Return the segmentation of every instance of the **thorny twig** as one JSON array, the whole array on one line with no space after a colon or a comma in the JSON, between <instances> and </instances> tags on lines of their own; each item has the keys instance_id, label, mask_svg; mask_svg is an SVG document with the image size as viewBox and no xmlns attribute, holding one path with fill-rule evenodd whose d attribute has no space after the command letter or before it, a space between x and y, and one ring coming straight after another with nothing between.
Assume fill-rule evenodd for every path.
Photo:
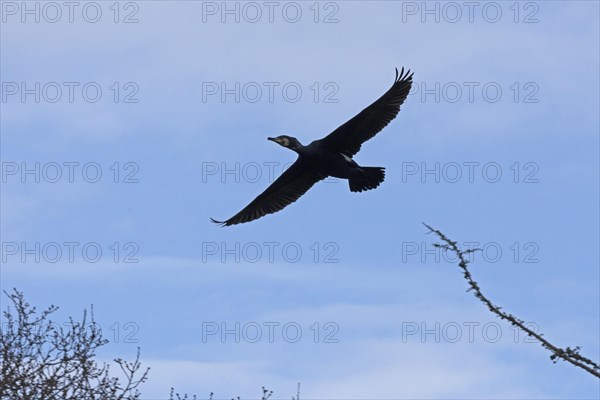
<instances>
[{"instance_id":1,"label":"thorny twig","mask_svg":"<svg viewBox=\"0 0 600 400\"><path fill-rule=\"evenodd\" d=\"M464 277L468 283L475 296L488 307L488 309L502 319L523 330L529 336L534 338L539 341L542 346L552 352L551 359L554 363L558 359L562 359L576 366L585 370L596 377L600 378L600 365L590 359L579 354L580 347L570 348L563 349L554 345L544 338L542 334L537 333L525 326L525 322L511 314L504 311L499 307L495 305L487 298L482 293L478 283L474 280L467 266L469 262L465 256L470 253L477 251L479 249L469 249L464 251L460 249L457 242L451 240L439 230L435 229L424 223L431 233L435 233L443 242L434 244L435 247L451 251L457 255L459 261L458 266L462 269Z\"/></svg>"}]
</instances>

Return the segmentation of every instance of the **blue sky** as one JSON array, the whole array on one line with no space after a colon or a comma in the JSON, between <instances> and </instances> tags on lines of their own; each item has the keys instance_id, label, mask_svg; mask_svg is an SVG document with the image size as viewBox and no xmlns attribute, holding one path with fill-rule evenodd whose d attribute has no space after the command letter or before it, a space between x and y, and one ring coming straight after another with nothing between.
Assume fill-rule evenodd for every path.
<instances>
[{"instance_id":1,"label":"blue sky","mask_svg":"<svg viewBox=\"0 0 600 400\"><path fill-rule=\"evenodd\" d=\"M262 384L288 399L302 382L302 398L417 398L589 399L600 395L598 380L565 363L551 364L548 353L487 312L466 289L458 268L434 252L422 221L435 226L467 247L476 241L487 253L476 255L471 271L491 299L533 325L559 346L582 345L582 354L600 360L599 329L599 8L597 2L479 2L471 9L462 3L361 1L273 3L271 19L265 3L227 3L228 15L220 2L181 1L81 2L73 11L71 23L67 6L28 2L29 15L19 2L2 2L1 39L2 289L19 288L35 306L58 305L65 321L93 303L97 321L111 342L99 356L132 358L140 345L143 363L153 369L142 391L147 399L167 398L170 387L204 396L212 391L221 398L256 396ZM386 167L386 180L377 190L350 194L346 182L322 182L284 211L241 226L218 228L208 218L228 219L270 184L269 170L277 174L296 157L265 138L287 133L306 143L321 138L371 103L392 84L395 66L414 70L414 88L396 119L354 158L361 165Z\"/></svg>"}]
</instances>

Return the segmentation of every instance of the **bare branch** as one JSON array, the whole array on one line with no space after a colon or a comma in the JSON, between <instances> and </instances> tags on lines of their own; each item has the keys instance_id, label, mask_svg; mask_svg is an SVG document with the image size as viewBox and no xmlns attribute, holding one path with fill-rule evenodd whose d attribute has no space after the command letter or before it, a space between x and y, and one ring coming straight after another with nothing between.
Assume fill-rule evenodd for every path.
<instances>
[{"instance_id":1,"label":"bare branch","mask_svg":"<svg viewBox=\"0 0 600 400\"><path fill-rule=\"evenodd\" d=\"M465 278L474 294L481 302L485 304L490 311L502 319L523 330L528 336L536 339L541 345L552 353L550 357L554 364L559 358L585 370L596 377L600 378L600 368L599 364L586 357L579 354L580 346L573 348L567 347L564 349L557 347L544 338L542 334L539 334L528 328L522 320L509 313L502 311L502 308L495 305L486 297L482 293L478 283L474 280L468 268L467 254L480 249L470 249L465 251L461 250L456 242L451 240L439 230L433 228L427 224L423 223L430 233L434 233L441 239L442 243L433 244L434 246L440 248L453 252L457 256L459 261L458 266L462 269L464 278Z\"/></svg>"}]
</instances>

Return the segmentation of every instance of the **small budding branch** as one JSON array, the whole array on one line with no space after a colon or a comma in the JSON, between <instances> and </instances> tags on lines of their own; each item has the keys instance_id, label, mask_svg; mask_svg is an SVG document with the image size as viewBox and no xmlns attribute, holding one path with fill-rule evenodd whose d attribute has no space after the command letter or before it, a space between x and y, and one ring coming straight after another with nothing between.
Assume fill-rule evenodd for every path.
<instances>
[{"instance_id":1,"label":"small budding branch","mask_svg":"<svg viewBox=\"0 0 600 400\"><path fill-rule=\"evenodd\" d=\"M579 345L573 348L567 347L564 349L554 345L544 338L542 334L535 332L527 327L524 321L507 312L503 311L502 308L492 303L488 298L484 296L478 284L473 278L471 273L468 268L469 261L467 259L468 254L481 250L477 249L460 250L457 242L451 240L442 232L424 223L429 232L437 235L441 242L433 244L434 247L440 248L454 253L458 258L458 265L461 269L464 277L470 287L467 291L473 291L475 297L485 304L490 311L502 319L507 321L514 326L524 331L528 336L536 339L541 345L552 353L550 359L555 363L561 359L583 369L596 377L600 378L600 365L588 358L581 355Z\"/></svg>"}]
</instances>

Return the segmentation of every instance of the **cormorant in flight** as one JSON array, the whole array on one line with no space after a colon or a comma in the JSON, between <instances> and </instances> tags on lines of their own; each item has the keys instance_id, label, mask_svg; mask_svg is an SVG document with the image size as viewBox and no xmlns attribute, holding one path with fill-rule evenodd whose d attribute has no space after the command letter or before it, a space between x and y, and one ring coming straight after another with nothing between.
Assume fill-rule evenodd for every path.
<instances>
[{"instance_id":1,"label":"cormorant in flight","mask_svg":"<svg viewBox=\"0 0 600 400\"><path fill-rule=\"evenodd\" d=\"M413 74L403 68L399 74L396 68L396 77L392 86L383 96L324 138L313 142L306 146L302 145L296 138L284 135L268 139L299 154L296 161L262 193L241 211L226 221L217 221L211 218L212 222L227 226L249 222L267 215L281 210L298 199L316 183L329 176L348 179L351 192L360 192L376 188L384 179L384 167L361 167L351 158L360 150L362 143L372 138L392 121L396 117L410 90Z\"/></svg>"}]
</instances>

